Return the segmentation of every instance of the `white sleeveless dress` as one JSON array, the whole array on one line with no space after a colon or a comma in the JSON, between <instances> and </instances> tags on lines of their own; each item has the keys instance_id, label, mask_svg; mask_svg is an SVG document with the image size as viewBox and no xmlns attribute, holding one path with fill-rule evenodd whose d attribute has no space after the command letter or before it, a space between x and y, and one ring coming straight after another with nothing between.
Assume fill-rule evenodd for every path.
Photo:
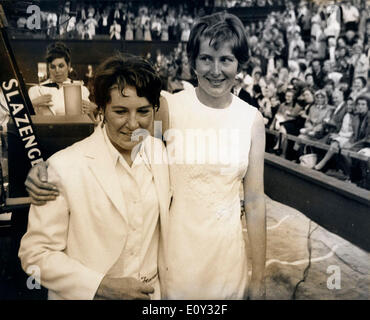
<instances>
[{"instance_id":1,"label":"white sleeveless dress","mask_svg":"<svg viewBox=\"0 0 370 320\"><path fill-rule=\"evenodd\" d=\"M170 175L173 197L170 212L170 219L168 235L168 269L166 281L166 299L242 299L246 297L248 280L247 260L242 230L239 192L242 180L247 170L251 138L251 129L257 110L234 95L231 105L224 109L216 109L208 107L199 102L194 88L179 92L169 98L170 129L165 136L170 165Z\"/></svg>"}]
</instances>

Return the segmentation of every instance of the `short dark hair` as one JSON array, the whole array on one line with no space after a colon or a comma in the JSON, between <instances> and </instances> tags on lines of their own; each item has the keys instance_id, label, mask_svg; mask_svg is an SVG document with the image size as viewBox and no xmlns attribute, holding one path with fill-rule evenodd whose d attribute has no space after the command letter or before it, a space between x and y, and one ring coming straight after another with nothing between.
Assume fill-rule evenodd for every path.
<instances>
[{"instance_id":1,"label":"short dark hair","mask_svg":"<svg viewBox=\"0 0 370 320\"><path fill-rule=\"evenodd\" d=\"M70 63L71 59L70 54L71 56L71 52L70 50L64 43L60 42L56 42L51 44L47 47L46 54L46 61L49 65L52 61L58 58L64 58L67 64Z\"/></svg>"},{"instance_id":2,"label":"short dark hair","mask_svg":"<svg viewBox=\"0 0 370 320\"><path fill-rule=\"evenodd\" d=\"M225 41L232 41L232 51L238 61L238 65L239 71L243 66L249 60L248 45L244 24L235 15L224 12L219 12L213 14L201 17L195 24L192 29L187 44L187 53L191 64L194 69L195 65L195 61L199 53L200 43L200 38L202 37L209 38L209 45L216 49Z\"/></svg>"},{"instance_id":3,"label":"short dark hair","mask_svg":"<svg viewBox=\"0 0 370 320\"><path fill-rule=\"evenodd\" d=\"M356 105L357 104L359 100L365 100L369 109L370 105L370 100L368 96L364 95L361 95L357 97L355 101Z\"/></svg>"},{"instance_id":4,"label":"short dark hair","mask_svg":"<svg viewBox=\"0 0 370 320\"><path fill-rule=\"evenodd\" d=\"M153 67L146 59L131 55L116 54L102 62L98 67L94 78L93 95L94 102L97 104L100 109L105 110L106 105L110 102L111 98L110 93L110 89L117 83L118 88L121 93L125 86L132 86L136 88L138 97L146 97L148 101L157 111L159 108L160 93L162 88L162 82L159 76L155 71Z\"/></svg>"},{"instance_id":5,"label":"short dark hair","mask_svg":"<svg viewBox=\"0 0 370 320\"><path fill-rule=\"evenodd\" d=\"M355 79L360 79L363 84L364 88L367 84L367 79L366 81L365 77L361 76L356 76L358 77L355 77L353 81L357 80Z\"/></svg>"}]
</instances>

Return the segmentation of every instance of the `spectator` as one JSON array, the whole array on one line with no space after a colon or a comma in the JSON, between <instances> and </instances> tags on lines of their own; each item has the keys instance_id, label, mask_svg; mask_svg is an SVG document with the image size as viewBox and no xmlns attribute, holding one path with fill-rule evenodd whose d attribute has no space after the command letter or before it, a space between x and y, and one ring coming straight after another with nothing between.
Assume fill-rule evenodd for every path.
<instances>
[{"instance_id":1,"label":"spectator","mask_svg":"<svg viewBox=\"0 0 370 320\"><path fill-rule=\"evenodd\" d=\"M323 90L324 89L327 95L328 103L329 105L333 105L333 101L332 96L333 93L335 88L335 84L333 80L329 79L328 78L325 82L324 86Z\"/></svg>"},{"instance_id":2,"label":"spectator","mask_svg":"<svg viewBox=\"0 0 370 320\"><path fill-rule=\"evenodd\" d=\"M152 39L150 27L150 21L148 20L146 20L143 27L144 31L144 41L152 41Z\"/></svg>"},{"instance_id":3,"label":"spectator","mask_svg":"<svg viewBox=\"0 0 370 320\"><path fill-rule=\"evenodd\" d=\"M346 112L343 119L340 129L338 133L331 133L329 137L328 143L330 143L330 148L320 162L314 166L314 170L322 170L329 161L335 154L339 149L345 147L348 143L354 139L354 105L351 98L347 101L346 108Z\"/></svg>"},{"instance_id":4,"label":"spectator","mask_svg":"<svg viewBox=\"0 0 370 320\"><path fill-rule=\"evenodd\" d=\"M121 24L120 26L117 22L117 20L114 20L112 25L110 27L110 39L113 40L120 40L121 38Z\"/></svg>"},{"instance_id":5,"label":"spectator","mask_svg":"<svg viewBox=\"0 0 370 320\"><path fill-rule=\"evenodd\" d=\"M352 90L350 94L353 100L356 100L358 96L359 96L367 92L367 87L366 89L367 82L365 78L363 77L356 77L353 82Z\"/></svg>"},{"instance_id":6,"label":"spectator","mask_svg":"<svg viewBox=\"0 0 370 320\"><path fill-rule=\"evenodd\" d=\"M362 43L357 43L353 45L353 54L350 61L354 68L354 77L362 77L366 79L368 77L369 63L369 59L365 54L363 51L363 47Z\"/></svg>"},{"instance_id":7,"label":"spectator","mask_svg":"<svg viewBox=\"0 0 370 320\"><path fill-rule=\"evenodd\" d=\"M307 118L304 124L304 127L299 130L300 133L298 137L301 138L311 140L317 140L323 137L325 132L324 129L324 122L329 120L335 108L329 105L328 106L327 96L325 90L318 90L315 94L315 103L310 107ZM294 148L300 154L303 152L301 143L296 142Z\"/></svg>"},{"instance_id":8,"label":"spectator","mask_svg":"<svg viewBox=\"0 0 370 320\"><path fill-rule=\"evenodd\" d=\"M130 18L126 26L125 36L125 40L132 41L130 40L134 40L134 25L131 19Z\"/></svg>"},{"instance_id":9,"label":"spectator","mask_svg":"<svg viewBox=\"0 0 370 320\"><path fill-rule=\"evenodd\" d=\"M57 28L58 16L54 13L49 12L47 16L47 37L51 38L55 38L57 33Z\"/></svg>"},{"instance_id":10,"label":"spectator","mask_svg":"<svg viewBox=\"0 0 370 320\"><path fill-rule=\"evenodd\" d=\"M64 37L67 31L67 25L70 18L69 12L70 10L69 5L71 4L68 2L66 2L64 7L63 9L63 13L60 14L59 19L59 35L62 37Z\"/></svg>"},{"instance_id":11,"label":"spectator","mask_svg":"<svg viewBox=\"0 0 370 320\"><path fill-rule=\"evenodd\" d=\"M161 27L162 27L160 19L155 15L152 20L151 25L151 32L153 40L160 40L161 34Z\"/></svg>"},{"instance_id":12,"label":"spectator","mask_svg":"<svg viewBox=\"0 0 370 320\"><path fill-rule=\"evenodd\" d=\"M355 112L355 116L353 120L353 127L354 135L352 143L348 143L345 147L350 149L351 151L358 152L370 146L370 139L369 112L370 100L368 96L362 95L364 96L359 96L356 100ZM369 164L357 161L348 156L342 156L342 166L346 176L349 176L352 181L364 187L369 187L369 177L367 173L369 169Z\"/></svg>"},{"instance_id":13,"label":"spectator","mask_svg":"<svg viewBox=\"0 0 370 320\"><path fill-rule=\"evenodd\" d=\"M104 34L108 34L109 28L109 14L107 9L104 9L102 13L101 18L99 21L99 27L100 33Z\"/></svg>"},{"instance_id":14,"label":"spectator","mask_svg":"<svg viewBox=\"0 0 370 320\"><path fill-rule=\"evenodd\" d=\"M169 26L167 22L165 21L167 20L161 20L161 31L162 29L161 35L161 39L159 40L164 41L168 41L169 39Z\"/></svg>"},{"instance_id":15,"label":"spectator","mask_svg":"<svg viewBox=\"0 0 370 320\"><path fill-rule=\"evenodd\" d=\"M96 32L95 31L96 27L98 27L98 24L95 18L94 18L92 10L90 10L88 14L88 18L85 22L84 24L85 28L85 34L89 35L88 36L88 39L92 40L95 36Z\"/></svg>"},{"instance_id":16,"label":"spectator","mask_svg":"<svg viewBox=\"0 0 370 320\"><path fill-rule=\"evenodd\" d=\"M134 20L134 26L135 34L134 39L137 41L142 41L144 37L143 36L143 29L142 20L140 16L137 16Z\"/></svg>"},{"instance_id":17,"label":"spectator","mask_svg":"<svg viewBox=\"0 0 370 320\"><path fill-rule=\"evenodd\" d=\"M324 85L324 73L323 73L320 60L316 59L312 61L311 66L312 73L314 80L315 83L318 88L322 89Z\"/></svg>"},{"instance_id":18,"label":"spectator","mask_svg":"<svg viewBox=\"0 0 370 320\"><path fill-rule=\"evenodd\" d=\"M340 26L341 18L341 10L339 6L335 4L330 4L326 7L326 11L325 13L327 17L326 20L326 25L327 25L324 31L327 37L333 36L334 40L335 43L340 33L341 25Z\"/></svg>"},{"instance_id":19,"label":"spectator","mask_svg":"<svg viewBox=\"0 0 370 320\"><path fill-rule=\"evenodd\" d=\"M358 9L348 0L344 0L341 5L343 21L344 29L344 31L356 31L358 30L358 26L360 15Z\"/></svg>"},{"instance_id":20,"label":"spectator","mask_svg":"<svg viewBox=\"0 0 370 320\"><path fill-rule=\"evenodd\" d=\"M299 130L296 124L296 120L299 114L299 110L294 107L294 100L293 100L295 92L291 89L287 89L285 96L285 102L281 104L275 116L274 120L271 125L272 128L284 134L298 134ZM281 147L282 154L285 158L288 150L288 139L283 135L281 142ZM278 140L273 150L279 150L279 141Z\"/></svg>"},{"instance_id":21,"label":"spectator","mask_svg":"<svg viewBox=\"0 0 370 320\"><path fill-rule=\"evenodd\" d=\"M346 104L344 98L344 92L336 88L333 93L333 101L335 109L330 119L324 121L325 136L321 142L327 143L329 138L330 134L339 132L341 128L344 116L348 112L347 108L352 112L354 111L354 107L350 104L353 104L353 100L351 99L346 102L351 105L346 107Z\"/></svg>"}]
</instances>

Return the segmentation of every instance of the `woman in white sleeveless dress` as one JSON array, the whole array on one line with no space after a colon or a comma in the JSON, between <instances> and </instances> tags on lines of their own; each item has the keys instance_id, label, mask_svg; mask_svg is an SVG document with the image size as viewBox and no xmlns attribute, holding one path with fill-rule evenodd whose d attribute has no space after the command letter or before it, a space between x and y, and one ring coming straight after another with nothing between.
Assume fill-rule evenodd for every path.
<instances>
[{"instance_id":1,"label":"woman in white sleeveless dress","mask_svg":"<svg viewBox=\"0 0 370 320\"><path fill-rule=\"evenodd\" d=\"M248 53L243 26L239 19L232 15L223 13L204 17L195 25L191 33L187 48L189 57L198 79L198 87L167 96L169 115L169 130L165 133L169 162L171 184L173 191L173 198L170 210L170 220L168 235L168 268L166 280L166 299L242 299L247 297L248 279L247 259L242 230L239 189L243 182L245 193L248 232L252 254L252 274L249 290L249 298L260 298L264 296L263 278L265 263L265 210L263 180L263 161L265 138L263 118L259 112L230 92L237 74L248 58Z\"/></svg>"},{"instance_id":2,"label":"woman in white sleeveless dress","mask_svg":"<svg viewBox=\"0 0 370 320\"><path fill-rule=\"evenodd\" d=\"M162 290L162 299L263 299L265 294L264 276L266 252L266 223L263 178L265 135L263 117L257 110L231 93L235 78L248 58L248 48L243 24L236 16L226 13L217 13L200 19L191 32L187 48L187 52L198 79L198 87L194 89L189 88L173 95L163 93L167 103L162 103L157 117L163 120L164 137L167 143L171 183L173 194L167 230L160 230L166 233L167 242L165 250L167 265L165 274L161 274L163 286ZM40 166L30 172L26 183L34 201L41 203L55 197L44 191L51 186L41 182L39 177L45 174ZM247 259L241 220L240 190L243 184L247 226L252 264L252 274L249 282Z\"/></svg>"}]
</instances>

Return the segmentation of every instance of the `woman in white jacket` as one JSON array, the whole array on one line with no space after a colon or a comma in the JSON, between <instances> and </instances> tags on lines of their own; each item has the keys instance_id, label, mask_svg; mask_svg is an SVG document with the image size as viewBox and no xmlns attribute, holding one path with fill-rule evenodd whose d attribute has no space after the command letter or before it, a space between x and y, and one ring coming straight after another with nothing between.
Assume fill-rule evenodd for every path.
<instances>
[{"instance_id":1,"label":"woman in white jacket","mask_svg":"<svg viewBox=\"0 0 370 320\"><path fill-rule=\"evenodd\" d=\"M162 259L161 266L165 266L164 257L158 251L162 252L161 240L165 238L170 195L168 169L165 159L158 159L158 154L165 156L162 141L151 136L155 110L159 105L161 81L152 68L145 60L135 57L124 58L117 56L107 60L98 68L94 84L94 98L104 114L104 120L89 137L53 155L49 160L48 174L51 181L57 185L60 191L59 197L43 206L31 205L27 233L22 237L19 253L23 269L29 273L38 268L42 285L49 289L49 299L159 299L161 295L158 259Z\"/></svg>"}]
</instances>

